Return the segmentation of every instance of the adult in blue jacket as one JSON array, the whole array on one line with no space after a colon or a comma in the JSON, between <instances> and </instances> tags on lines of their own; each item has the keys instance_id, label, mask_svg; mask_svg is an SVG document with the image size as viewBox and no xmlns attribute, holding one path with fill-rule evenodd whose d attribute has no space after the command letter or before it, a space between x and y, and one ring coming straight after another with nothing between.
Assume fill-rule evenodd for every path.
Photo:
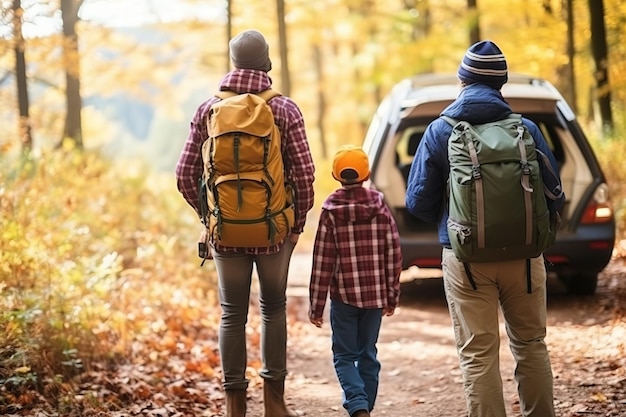
<instances>
[{"instance_id":1,"label":"adult in blue jacket","mask_svg":"<svg viewBox=\"0 0 626 417\"><path fill-rule=\"evenodd\" d=\"M522 415L526 417L551 417L555 415L553 401L553 379L548 352L544 340L546 333L546 272L543 255L530 260L531 293L527 292L526 259L471 264L470 268L475 287L471 285L462 261L458 260L452 251L446 226L448 211L446 204L446 184L449 173L447 144L452 128L445 120L438 118L428 126L419 146L410 171L406 197L406 208L415 216L427 221L439 223L439 239L442 246L442 265L444 286L454 330L455 340L464 382L468 417L501 417L506 415L499 364L499 335L498 310L502 309L511 350L516 363L515 373ZM471 46L464 55L457 74L462 87L457 99L443 111L442 115L476 124L491 122L506 118L512 110L499 91L508 79L506 59L499 47L491 41L481 41ZM558 172L556 161L538 127L530 119L522 119L536 143L536 147L548 156L555 172ZM551 208L556 211L563 203L562 196Z\"/></svg>"}]
</instances>

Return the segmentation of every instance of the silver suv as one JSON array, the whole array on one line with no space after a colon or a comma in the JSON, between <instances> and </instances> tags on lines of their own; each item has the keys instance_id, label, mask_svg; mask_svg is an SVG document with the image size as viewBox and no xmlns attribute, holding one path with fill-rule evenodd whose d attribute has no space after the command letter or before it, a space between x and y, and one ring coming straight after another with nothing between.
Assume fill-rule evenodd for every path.
<instances>
[{"instance_id":1,"label":"silver suv","mask_svg":"<svg viewBox=\"0 0 626 417\"><path fill-rule=\"evenodd\" d=\"M563 221L555 246L545 253L549 271L560 278L572 294L594 294L597 284L597 274L609 263L614 245L615 233L615 222L605 178L591 147L573 112L557 89L545 80L511 73L501 93L515 112L522 114L536 123L548 142L558 162L566 200L562 215ZM404 267L408 271L417 268L440 269L441 249L438 239L436 224L426 223L409 214L405 206L406 181L415 152L427 125L439 115L441 111L457 97L460 87L456 74L432 74L416 76L398 83L380 104L370 124L363 146L370 159L371 171L370 186L382 192L396 219L400 233Z\"/></svg>"}]
</instances>

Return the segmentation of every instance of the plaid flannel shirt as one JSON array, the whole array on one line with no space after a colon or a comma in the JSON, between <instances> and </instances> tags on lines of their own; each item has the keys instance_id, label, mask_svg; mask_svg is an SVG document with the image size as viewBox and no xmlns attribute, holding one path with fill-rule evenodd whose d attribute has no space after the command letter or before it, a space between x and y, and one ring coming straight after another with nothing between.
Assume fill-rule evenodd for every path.
<instances>
[{"instance_id":1,"label":"plaid flannel shirt","mask_svg":"<svg viewBox=\"0 0 626 417\"><path fill-rule=\"evenodd\" d=\"M314 166L306 134L303 116L298 106L288 97L280 96L272 99L269 103L280 131L282 151L286 180L294 184L296 200L295 205L295 223L291 233L302 233L308 211L312 208L314 201ZM177 187L187 202L200 217L198 180L203 174L202 146L208 137L207 124L212 104L220 99L216 97L212 97L199 106L191 121L190 130L176 167ZM237 69L230 72L221 80L219 89L241 93L250 92L254 93L263 91L272 86L272 79L263 71L244 69ZM282 242L269 247L255 248L233 248L216 245L216 250L223 252L240 252L254 254L274 253L280 249Z\"/></svg>"},{"instance_id":2,"label":"plaid flannel shirt","mask_svg":"<svg viewBox=\"0 0 626 417\"><path fill-rule=\"evenodd\" d=\"M327 297L330 290L330 298L357 307L366 309L396 307L399 301L400 289L399 277L402 269L402 260L397 226L380 192L363 187L357 186L338 189L328 197L324 203L315 240L312 271L309 290L310 294L310 318L322 318Z\"/></svg>"}]
</instances>

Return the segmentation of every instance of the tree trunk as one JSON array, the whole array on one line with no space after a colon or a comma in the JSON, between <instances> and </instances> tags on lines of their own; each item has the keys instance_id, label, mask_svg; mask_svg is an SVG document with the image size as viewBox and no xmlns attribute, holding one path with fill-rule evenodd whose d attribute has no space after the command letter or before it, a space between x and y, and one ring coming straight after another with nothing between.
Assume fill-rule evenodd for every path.
<instances>
[{"instance_id":1,"label":"tree trunk","mask_svg":"<svg viewBox=\"0 0 626 417\"><path fill-rule=\"evenodd\" d=\"M557 80L555 84L575 113L578 113L577 108L577 99L575 77L574 67L575 55L575 46L574 41L575 25L573 17L573 0L562 0L561 18L566 22L566 54L568 58L567 63L563 64L556 68ZM555 13L546 4L544 10L551 15Z\"/></svg>"},{"instance_id":2,"label":"tree trunk","mask_svg":"<svg viewBox=\"0 0 626 417\"><path fill-rule=\"evenodd\" d=\"M592 52L595 64L596 96L602 124L605 129L613 130L613 120L611 110L611 96L608 75L608 46L606 40L606 31L604 19L604 0L589 0L591 39Z\"/></svg>"},{"instance_id":3,"label":"tree trunk","mask_svg":"<svg viewBox=\"0 0 626 417\"><path fill-rule=\"evenodd\" d=\"M290 91L291 84L289 67L288 52L287 37L285 19L285 0L277 0L277 12L279 36L279 49L281 64L281 91L285 96L290 96L291 92Z\"/></svg>"},{"instance_id":4,"label":"tree trunk","mask_svg":"<svg viewBox=\"0 0 626 417\"><path fill-rule=\"evenodd\" d=\"M566 79L569 87L566 93L566 99L571 106L575 113L577 113L577 101L576 84L574 60L575 60L575 41L574 37L575 29L575 25L573 15L573 0L566 0L567 26L567 53L568 59Z\"/></svg>"},{"instance_id":5,"label":"tree trunk","mask_svg":"<svg viewBox=\"0 0 626 417\"><path fill-rule=\"evenodd\" d=\"M471 45L481 40L479 20L479 15L477 5L477 0L468 0L467 3L470 20L469 32L470 44Z\"/></svg>"},{"instance_id":6,"label":"tree trunk","mask_svg":"<svg viewBox=\"0 0 626 417\"><path fill-rule=\"evenodd\" d=\"M21 143L21 147L22 153L27 154L32 150L33 144L32 132L29 114L29 101L25 55L25 44L22 31L23 10L21 6L21 0L13 0L13 29L15 44L14 43L15 57L15 68L19 114L18 129L18 133Z\"/></svg>"},{"instance_id":7,"label":"tree trunk","mask_svg":"<svg viewBox=\"0 0 626 417\"><path fill-rule=\"evenodd\" d=\"M230 56L230 49L228 43L233 36L232 25L232 0L227 0L226 5L227 20L226 25L226 39L227 45L226 50L225 73L229 72L231 67Z\"/></svg>"},{"instance_id":8,"label":"tree trunk","mask_svg":"<svg viewBox=\"0 0 626 417\"><path fill-rule=\"evenodd\" d=\"M326 101L324 91L323 54L321 47L318 43L313 46L313 51L315 71L317 78L317 92L318 100L317 123L316 123L320 139L320 145L322 158L326 159L328 156L328 149L326 137L324 133L325 131L324 124L326 112Z\"/></svg>"},{"instance_id":9,"label":"tree trunk","mask_svg":"<svg viewBox=\"0 0 626 417\"><path fill-rule=\"evenodd\" d=\"M63 48L66 82L66 116L63 136L63 140L69 140L75 143L78 148L83 148L82 127L81 111L82 109L82 98L80 94L80 58L78 46L78 37L76 33L76 25L78 21L78 11L83 0L61 0L61 11L63 26Z\"/></svg>"},{"instance_id":10,"label":"tree trunk","mask_svg":"<svg viewBox=\"0 0 626 417\"><path fill-rule=\"evenodd\" d=\"M404 0L403 4L405 11L410 13L412 10L416 10L420 19L416 19L411 32L411 40L416 41L422 38L426 38L430 33L432 24L431 19L430 7L429 0Z\"/></svg>"}]
</instances>

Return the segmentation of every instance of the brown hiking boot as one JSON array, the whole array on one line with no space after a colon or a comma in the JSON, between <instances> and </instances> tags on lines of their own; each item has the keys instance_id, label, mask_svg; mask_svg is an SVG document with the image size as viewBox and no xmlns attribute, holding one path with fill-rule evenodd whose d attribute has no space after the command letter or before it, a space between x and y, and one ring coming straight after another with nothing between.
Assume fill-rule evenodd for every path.
<instances>
[{"instance_id":1,"label":"brown hiking boot","mask_svg":"<svg viewBox=\"0 0 626 417\"><path fill-rule=\"evenodd\" d=\"M225 390L226 402L226 417L245 417L246 413L247 406L246 401L246 389L239 389L237 390Z\"/></svg>"},{"instance_id":2,"label":"brown hiking boot","mask_svg":"<svg viewBox=\"0 0 626 417\"><path fill-rule=\"evenodd\" d=\"M264 395L264 417L297 417L300 415L287 407L284 401L284 385L285 381L284 379L278 380L274 380L264 379L263 393Z\"/></svg>"},{"instance_id":3,"label":"brown hiking boot","mask_svg":"<svg viewBox=\"0 0 626 417\"><path fill-rule=\"evenodd\" d=\"M351 417L370 417L370 413L366 410L359 410L355 412Z\"/></svg>"}]
</instances>

